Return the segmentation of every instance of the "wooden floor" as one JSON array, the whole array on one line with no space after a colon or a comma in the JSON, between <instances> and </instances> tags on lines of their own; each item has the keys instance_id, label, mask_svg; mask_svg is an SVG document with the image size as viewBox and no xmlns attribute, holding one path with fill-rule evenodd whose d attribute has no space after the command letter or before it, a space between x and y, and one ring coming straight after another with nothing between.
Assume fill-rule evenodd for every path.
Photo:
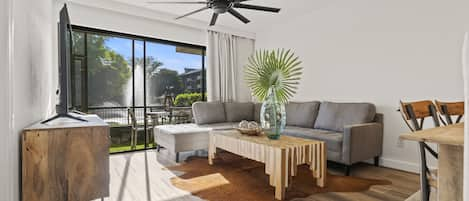
<instances>
[{"instance_id":1,"label":"wooden floor","mask_svg":"<svg viewBox=\"0 0 469 201\"><path fill-rule=\"evenodd\" d=\"M419 179L418 175L411 173L396 170L387 168L380 168L365 164L359 164L354 168L352 170L352 176L363 178L380 179L391 181L392 185L378 185L372 186L369 190L361 192L343 193L335 193L335 192L313 195L306 198L292 200L295 201L403 201L410 197L419 190ZM330 172L339 173L334 170L330 170Z\"/></svg>"},{"instance_id":2,"label":"wooden floor","mask_svg":"<svg viewBox=\"0 0 469 201\"><path fill-rule=\"evenodd\" d=\"M170 178L183 174L183 172L172 172L165 168L166 167L177 165L174 161L173 156L169 156L166 151L163 150L159 153L153 150L121 154L115 154L110 156L110 176L111 180L110 191L110 197L103 199L107 201L200 201L201 199L175 187L170 183ZM400 201L405 199L418 190L418 176L413 174L386 168L380 168L362 164L355 167L352 172L352 175L364 178L383 179L391 181L393 185L375 186L371 187L369 191L350 193L329 193L313 195L307 198L299 199L294 199L294 201L391 201ZM334 173L341 174L338 170L331 169L330 171ZM182 155L180 159L184 159L188 155Z\"/></svg>"},{"instance_id":3,"label":"wooden floor","mask_svg":"<svg viewBox=\"0 0 469 201\"><path fill-rule=\"evenodd\" d=\"M173 186L170 181L170 178L177 176L179 173L168 171L165 167L177 165L173 160L168 160L168 156L164 154L166 152L162 150L160 154L153 150L143 151L119 154L112 154L110 157L110 197L103 199L106 201L201 201L201 199L192 195L188 192L179 189Z\"/></svg>"}]
</instances>

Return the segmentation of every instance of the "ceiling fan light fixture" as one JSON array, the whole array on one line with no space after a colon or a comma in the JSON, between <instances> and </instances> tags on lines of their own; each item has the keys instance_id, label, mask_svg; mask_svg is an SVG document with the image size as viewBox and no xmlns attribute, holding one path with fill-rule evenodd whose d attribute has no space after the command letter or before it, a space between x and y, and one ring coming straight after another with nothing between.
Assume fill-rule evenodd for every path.
<instances>
[{"instance_id":1,"label":"ceiling fan light fixture","mask_svg":"<svg viewBox=\"0 0 469 201\"><path fill-rule=\"evenodd\" d=\"M280 8L275 8L255 5L247 4L243 3L251 0L207 0L203 1L151 1L146 3L155 4L198 4L196 5L204 4L204 7L181 16L174 19L180 19L204 11L208 9L213 9L213 14L209 25L211 26L215 25L219 14L223 14L228 12L230 14L235 17L239 20L246 24L251 21L235 9L236 8L245 9L258 11L271 12L276 13L280 12Z\"/></svg>"},{"instance_id":2,"label":"ceiling fan light fixture","mask_svg":"<svg viewBox=\"0 0 469 201\"><path fill-rule=\"evenodd\" d=\"M228 9L232 7L232 3L228 1L215 1L211 3L210 8L212 8L215 13L220 14L226 13L228 10Z\"/></svg>"}]
</instances>

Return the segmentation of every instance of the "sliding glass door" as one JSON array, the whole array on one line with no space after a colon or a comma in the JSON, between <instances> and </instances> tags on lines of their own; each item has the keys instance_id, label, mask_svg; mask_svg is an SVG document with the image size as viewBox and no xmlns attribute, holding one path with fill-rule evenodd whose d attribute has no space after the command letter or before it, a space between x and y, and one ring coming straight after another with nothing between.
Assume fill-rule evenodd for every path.
<instances>
[{"instance_id":1,"label":"sliding glass door","mask_svg":"<svg viewBox=\"0 0 469 201\"><path fill-rule=\"evenodd\" d=\"M72 66L70 79L71 105L73 109L92 114L98 115L111 125L111 148L110 152L114 153L154 148L157 142L153 141L153 127L162 124L186 123L193 121L190 110L191 102L199 100L205 100L205 70L204 61L205 47L119 33L80 27L73 27Z\"/></svg>"}]
</instances>

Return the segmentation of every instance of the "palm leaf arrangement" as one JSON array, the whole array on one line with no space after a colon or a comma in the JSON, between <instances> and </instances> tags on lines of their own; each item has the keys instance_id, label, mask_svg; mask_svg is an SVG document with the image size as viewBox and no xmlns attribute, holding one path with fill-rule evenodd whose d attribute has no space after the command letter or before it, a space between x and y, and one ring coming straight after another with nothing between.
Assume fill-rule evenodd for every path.
<instances>
[{"instance_id":1,"label":"palm leaf arrangement","mask_svg":"<svg viewBox=\"0 0 469 201\"><path fill-rule=\"evenodd\" d=\"M275 91L277 101L281 103L286 103L296 92L302 73L302 67L300 67L301 62L294 54L291 50L278 49L276 50L260 50L250 57L247 65L245 69L245 80L255 96L261 101L265 100L269 93L269 88Z\"/></svg>"}]
</instances>

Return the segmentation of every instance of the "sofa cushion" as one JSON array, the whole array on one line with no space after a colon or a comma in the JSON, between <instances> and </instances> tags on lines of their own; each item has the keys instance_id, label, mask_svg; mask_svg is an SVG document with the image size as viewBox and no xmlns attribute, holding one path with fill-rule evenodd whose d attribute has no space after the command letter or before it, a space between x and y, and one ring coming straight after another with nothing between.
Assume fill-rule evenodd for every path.
<instances>
[{"instance_id":1,"label":"sofa cushion","mask_svg":"<svg viewBox=\"0 0 469 201\"><path fill-rule=\"evenodd\" d=\"M196 124L206 124L217 123L226 122L225 111L225 109L223 103L219 102L197 102L192 105L194 119Z\"/></svg>"},{"instance_id":2,"label":"sofa cushion","mask_svg":"<svg viewBox=\"0 0 469 201\"><path fill-rule=\"evenodd\" d=\"M254 119L254 104L252 103L224 103L226 118L227 122L239 122L243 120L253 121Z\"/></svg>"},{"instance_id":3,"label":"sofa cushion","mask_svg":"<svg viewBox=\"0 0 469 201\"><path fill-rule=\"evenodd\" d=\"M262 104L263 103L254 103L254 121L258 122L259 124L260 122L260 115Z\"/></svg>"},{"instance_id":4,"label":"sofa cushion","mask_svg":"<svg viewBox=\"0 0 469 201\"><path fill-rule=\"evenodd\" d=\"M309 128L313 128L316 119L318 114L320 104L321 103L317 101L314 101L310 102L301 102L303 103L295 102L291 102L286 105L286 125L289 126L295 126Z\"/></svg>"},{"instance_id":5,"label":"sofa cushion","mask_svg":"<svg viewBox=\"0 0 469 201\"><path fill-rule=\"evenodd\" d=\"M374 105L369 103L343 103L323 102L320 106L319 113L315 123L314 128L318 129L322 129L335 131L342 132L344 131L344 126L349 125L357 124L366 123L372 122L374 118L376 113L376 109Z\"/></svg>"},{"instance_id":6,"label":"sofa cushion","mask_svg":"<svg viewBox=\"0 0 469 201\"><path fill-rule=\"evenodd\" d=\"M291 126L287 126L282 134L284 134L290 136L303 138L324 141L326 144L327 149L331 151L340 152L342 151L343 133L340 133L332 131L316 129Z\"/></svg>"},{"instance_id":7,"label":"sofa cushion","mask_svg":"<svg viewBox=\"0 0 469 201\"><path fill-rule=\"evenodd\" d=\"M219 123L205 124L197 125L201 128L209 128L213 130L227 130L235 128L237 128L239 124L239 122L222 122L224 123Z\"/></svg>"}]
</instances>

